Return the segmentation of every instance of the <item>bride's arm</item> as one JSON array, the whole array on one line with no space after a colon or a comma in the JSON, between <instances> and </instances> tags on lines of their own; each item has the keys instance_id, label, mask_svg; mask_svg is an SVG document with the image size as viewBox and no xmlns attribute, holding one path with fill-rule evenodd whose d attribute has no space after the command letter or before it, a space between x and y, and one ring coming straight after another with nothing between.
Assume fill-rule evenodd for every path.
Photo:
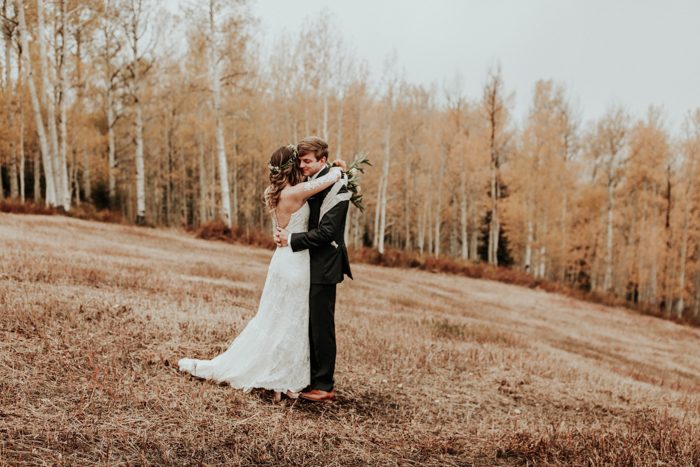
<instances>
[{"instance_id":1,"label":"bride's arm","mask_svg":"<svg viewBox=\"0 0 700 467\"><path fill-rule=\"evenodd\" d=\"M304 202L312 196L322 191L336 183L342 177L342 170L338 167L332 167L328 173L318 178L295 185L288 188L286 195L296 199L297 201Z\"/></svg>"}]
</instances>

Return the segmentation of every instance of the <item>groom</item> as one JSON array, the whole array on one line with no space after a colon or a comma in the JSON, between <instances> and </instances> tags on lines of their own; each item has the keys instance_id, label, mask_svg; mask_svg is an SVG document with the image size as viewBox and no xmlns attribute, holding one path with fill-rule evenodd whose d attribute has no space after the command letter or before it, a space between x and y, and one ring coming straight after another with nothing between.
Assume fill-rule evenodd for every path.
<instances>
[{"instance_id":1,"label":"groom","mask_svg":"<svg viewBox=\"0 0 700 467\"><path fill-rule=\"evenodd\" d=\"M334 315L336 296L336 285L344 280L344 274L352 279L347 251L344 241L344 234L350 194L343 183L339 182L307 200L310 210L307 232L289 234L286 230L280 229L274 234L275 242L280 246L290 246L294 252L309 249L310 256L311 280L309 302L309 326L311 378L309 387L302 392L300 397L312 401L334 400L335 394L333 378L336 354ZM306 137L297 146L300 167L304 175L310 179L325 175L329 170L326 165L328 157L328 144L317 137Z\"/></svg>"}]
</instances>

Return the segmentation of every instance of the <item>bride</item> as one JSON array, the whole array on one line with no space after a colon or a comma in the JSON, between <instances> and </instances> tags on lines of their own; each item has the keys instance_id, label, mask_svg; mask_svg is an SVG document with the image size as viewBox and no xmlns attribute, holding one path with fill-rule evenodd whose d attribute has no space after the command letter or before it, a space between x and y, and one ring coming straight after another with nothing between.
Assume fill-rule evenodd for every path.
<instances>
[{"instance_id":1,"label":"bride","mask_svg":"<svg viewBox=\"0 0 700 467\"><path fill-rule=\"evenodd\" d=\"M309 316L310 261L308 250L294 252L288 247L278 247L272 256L257 313L230 345L226 351L210 360L184 358L179 361L179 369L200 378L223 382L247 392L254 388L262 388L275 391L275 400L279 400L283 392L293 398L310 383ZM306 200L339 181L343 175L340 167L334 167L325 175L303 183L303 175L297 160L298 154L295 144L278 148L272 155L268 166L270 183L264 194L265 204L273 215L273 227L284 227L289 233L306 232L310 210Z\"/></svg>"}]
</instances>

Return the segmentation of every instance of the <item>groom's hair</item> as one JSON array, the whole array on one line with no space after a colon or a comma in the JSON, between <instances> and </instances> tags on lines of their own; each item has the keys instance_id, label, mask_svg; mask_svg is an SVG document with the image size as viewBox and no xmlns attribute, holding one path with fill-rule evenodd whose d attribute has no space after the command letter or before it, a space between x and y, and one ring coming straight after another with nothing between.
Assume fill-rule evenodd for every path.
<instances>
[{"instance_id":1,"label":"groom's hair","mask_svg":"<svg viewBox=\"0 0 700 467\"><path fill-rule=\"evenodd\" d=\"M317 161L320 160L324 157L328 160L328 144L320 138L316 136L310 136L303 139L298 143L297 148L300 156L310 153L314 154Z\"/></svg>"}]
</instances>

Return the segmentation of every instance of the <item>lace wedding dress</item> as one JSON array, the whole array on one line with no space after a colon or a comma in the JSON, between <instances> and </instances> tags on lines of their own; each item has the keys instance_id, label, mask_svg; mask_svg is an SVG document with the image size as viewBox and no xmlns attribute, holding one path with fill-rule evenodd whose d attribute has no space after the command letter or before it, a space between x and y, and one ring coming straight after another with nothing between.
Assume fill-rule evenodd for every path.
<instances>
[{"instance_id":1,"label":"lace wedding dress","mask_svg":"<svg viewBox=\"0 0 700 467\"><path fill-rule=\"evenodd\" d=\"M272 257L257 313L230 345L226 351L210 360L201 360L185 358L179 361L179 369L200 378L228 383L232 386L248 391L254 388L262 388L282 392L289 390L297 392L305 388L310 380L309 327L309 303L310 267L308 250L294 252L288 247L276 249ZM308 204L304 205L291 216L287 229L288 233L306 232L310 212Z\"/></svg>"}]
</instances>

